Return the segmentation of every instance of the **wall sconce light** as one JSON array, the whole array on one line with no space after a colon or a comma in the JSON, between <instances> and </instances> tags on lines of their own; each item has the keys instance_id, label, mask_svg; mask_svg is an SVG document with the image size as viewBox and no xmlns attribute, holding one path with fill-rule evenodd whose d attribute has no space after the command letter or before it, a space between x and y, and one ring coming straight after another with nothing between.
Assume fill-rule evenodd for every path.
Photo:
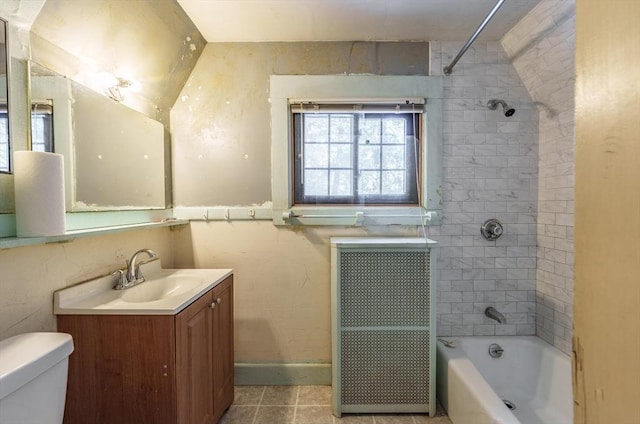
<instances>
[{"instance_id":1,"label":"wall sconce light","mask_svg":"<svg viewBox=\"0 0 640 424\"><path fill-rule=\"evenodd\" d=\"M111 86L106 89L108 97L118 103L124 101L125 97L123 90L131 86L132 82L128 80L122 78L116 77L117 83Z\"/></svg>"},{"instance_id":2,"label":"wall sconce light","mask_svg":"<svg viewBox=\"0 0 640 424\"><path fill-rule=\"evenodd\" d=\"M117 77L105 72L100 74L100 79L105 90L105 94L111 99L118 103L119 103L125 100L125 92L128 90L134 92L140 91L142 85L137 81L128 79L121 77Z\"/></svg>"},{"instance_id":3,"label":"wall sconce light","mask_svg":"<svg viewBox=\"0 0 640 424\"><path fill-rule=\"evenodd\" d=\"M125 91L127 90L133 92L140 92L141 86L139 82L134 80L130 80L120 77L116 77L117 83L107 88L107 93L108 97L118 103L124 101L125 97Z\"/></svg>"}]
</instances>

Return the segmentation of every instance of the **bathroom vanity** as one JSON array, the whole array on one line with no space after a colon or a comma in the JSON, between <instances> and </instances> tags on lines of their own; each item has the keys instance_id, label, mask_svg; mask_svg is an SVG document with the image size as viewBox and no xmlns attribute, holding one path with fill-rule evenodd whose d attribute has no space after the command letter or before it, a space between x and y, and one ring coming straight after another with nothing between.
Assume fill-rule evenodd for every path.
<instances>
[{"instance_id":1,"label":"bathroom vanity","mask_svg":"<svg viewBox=\"0 0 640 424\"><path fill-rule=\"evenodd\" d=\"M154 269L144 271L147 281L135 287L123 290L112 290L113 276L105 277L57 292L54 296L54 311L57 315L58 330L72 335L77 348L69 360L69 375L64 422L68 424L83 423L133 423L166 424L216 423L233 401L233 276L231 270L164 270L156 265Z\"/></svg>"}]
</instances>

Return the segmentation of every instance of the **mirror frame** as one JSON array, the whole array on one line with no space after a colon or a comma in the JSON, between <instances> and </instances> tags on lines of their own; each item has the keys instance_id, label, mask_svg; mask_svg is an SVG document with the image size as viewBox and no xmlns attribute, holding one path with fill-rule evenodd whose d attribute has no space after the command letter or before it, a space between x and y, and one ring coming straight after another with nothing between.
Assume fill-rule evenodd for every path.
<instances>
[{"instance_id":1,"label":"mirror frame","mask_svg":"<svg viewBox=\"0 0 640 424\"><path fill-rule=\"evenodd\" d=\"M13 172L12 163L13 165L12 156L12 131L13 127L11 124L11 110L10 105L11 101L10 96L11 65L10 45L9 34L9 22L1 17L0 16L0 21L3 25L4 31L4 48L6 72L6 96L7 118L7 130L8 141L7 154L8 170L0 170L0 174L12 174Z\"/></svg>"}]
</instances>

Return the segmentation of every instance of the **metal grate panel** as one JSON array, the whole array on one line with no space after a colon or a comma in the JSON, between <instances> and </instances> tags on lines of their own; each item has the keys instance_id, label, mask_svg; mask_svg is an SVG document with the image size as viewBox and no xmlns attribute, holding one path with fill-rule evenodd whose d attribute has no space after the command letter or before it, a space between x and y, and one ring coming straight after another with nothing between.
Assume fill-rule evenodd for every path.
<instances>
[{"instance_id":1,"label":"metal grate panel","mask_svg":"<svg viewBox=\"0 0 640 424\"><path fill-rule=\"evenodd\" d=\"M342 356L341 360L342 376L341 396L343 405L377 405L428 404L429 396L428 374L429 354L429 331L342 331Z\"/></svg>"},{"instance_id":2,"label":"metal grate panel","mask_svg":"<svg viewBox=\"0 0 640 424\"><path fill-rule=\"evenodd\" d=\"M424 251L343 251L340 255L340 275L341 317L342 327L366 326L429 326L430 305L429 268L429 252Z\"/></svg>"},{"instance_id":3,"label":"metal grate panel","mask_svg":"<svg viewBox=\"0 0 640 424\"><path fill-rule=\"evenodd\" d=\"M434 328L432 304L433 290L431 283L431 251L422 247L387 246L383 247L357 247L350 244L348 248L337 248L332 254L333 277L332 288L335 303L332 309L334 344L333 355L334 413L338 416L344 412L364 413L371 412L432 412L435 405L432 368L434 363L433 334Z\"/></svg>"}]
</instances>

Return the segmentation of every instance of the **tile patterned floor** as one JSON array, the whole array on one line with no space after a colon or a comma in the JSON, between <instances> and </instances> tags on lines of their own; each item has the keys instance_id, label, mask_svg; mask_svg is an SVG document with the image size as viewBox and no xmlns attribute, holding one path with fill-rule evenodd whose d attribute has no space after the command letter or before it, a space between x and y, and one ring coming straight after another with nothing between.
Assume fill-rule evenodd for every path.
<instances>
[{"instance_id":1,"label":"tile patterned floor","mask_svg":"<svg viewBox=\"0 0 640 424\"><path fill-rule=\"evenodd\" d=\"M334 417L331 412L331 386L236 386L234 403L222 418L219 424L368 424L452 424L440 407L434 416L403 414L347 414L340 418Z\"/></svg>"}]
</instances>

